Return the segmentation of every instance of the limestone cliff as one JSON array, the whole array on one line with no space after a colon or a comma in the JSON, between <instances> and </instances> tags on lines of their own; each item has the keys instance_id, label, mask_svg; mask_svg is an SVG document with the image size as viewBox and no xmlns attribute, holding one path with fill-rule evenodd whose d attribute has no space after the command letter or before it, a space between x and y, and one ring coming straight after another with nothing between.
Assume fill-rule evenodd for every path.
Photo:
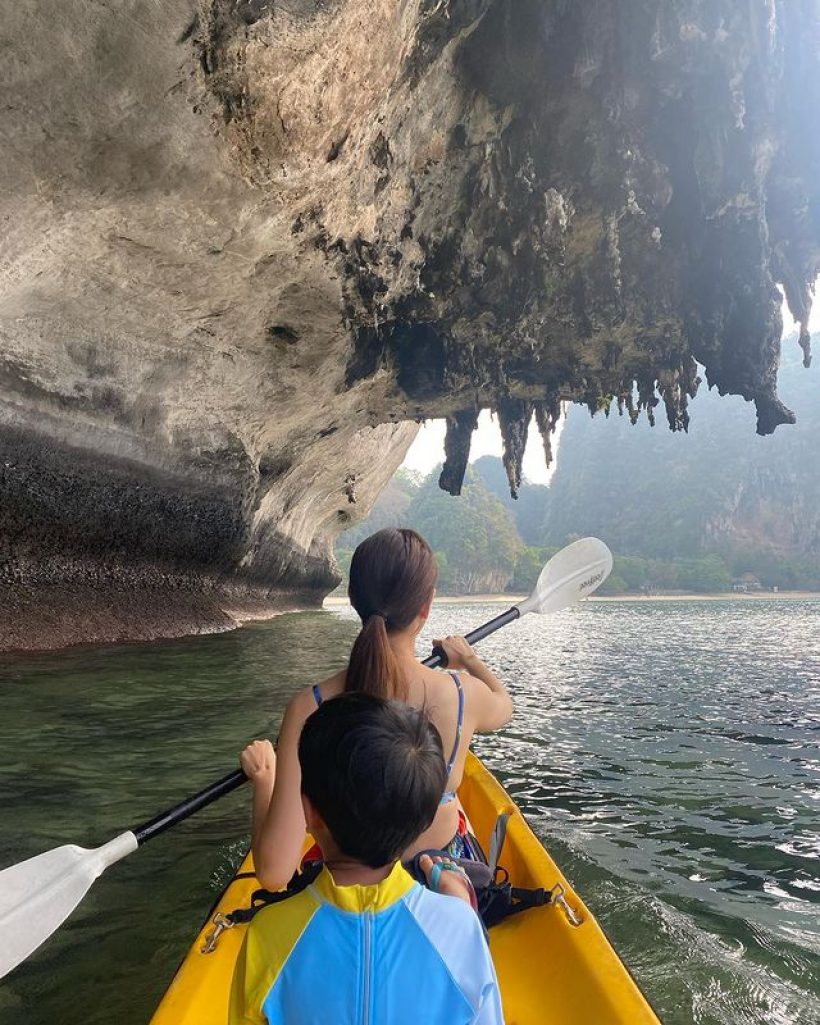
<instances>
[{"instance_id":1,"label":"limestone cliff","mask_svg":"<svg viewBox=\"0 0 820 1025\"><path fill-rule=\"evenodd\" d=\"M57 6L22 0L3 13L0 282L0 648L176 633L228 624L228 613L313 601L336 580L329 544L335 532L370 505L409 445L418 416L448 416L451 428L443 484L458 492L477 407L494 406L503 424L511 485L518 480L526 426L534 409L547 444L560 399L632 405L632 382L649 414L661 397L672 429L685 427L700 360L712 384L756 402L761 433L793 418L775 394L780 325L778 282L804 327L820 259L818 91L819 12L817 0L587 0L164 0L66 0Z\"/></svg>"}]
</instances>

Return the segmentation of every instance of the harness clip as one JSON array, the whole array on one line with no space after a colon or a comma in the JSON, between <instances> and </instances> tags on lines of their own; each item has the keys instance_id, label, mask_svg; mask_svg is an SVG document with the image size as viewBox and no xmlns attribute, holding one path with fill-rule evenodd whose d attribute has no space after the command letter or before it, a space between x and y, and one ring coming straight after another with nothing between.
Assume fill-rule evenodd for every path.
<instances>
[{"instance_id":1,"label":"harness clip","mask_svg":"<svg viewBox=\"0 0 820 1025\"><path fill-rule=\"evenodd\" d=\"M558 883L550 890L552 903L560 907L564 913L568 921L572 926L577 927L583 924L583 919L579 913L568 902L566 898L566 891L562 884Z\"/></svg>"},{"instance_id":2,"label":"harness clip","mask_svg":"<svg viewBox=\"0 0 820 1025\"><path fill-rule=\"evenodd\" d=\"M235 923L232 919L218 911L213 917L212 921L214 927L210 933L204 939L201 949L202 954L207 954L214 951L219 937L223 931L234 927Z\"/></svg>"}]
</instances>

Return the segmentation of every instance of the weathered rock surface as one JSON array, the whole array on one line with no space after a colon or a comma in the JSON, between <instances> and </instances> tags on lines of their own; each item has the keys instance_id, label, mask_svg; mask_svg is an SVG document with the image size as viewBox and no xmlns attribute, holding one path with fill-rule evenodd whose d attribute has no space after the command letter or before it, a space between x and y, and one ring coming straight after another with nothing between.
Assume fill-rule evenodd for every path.
<instances>
[{"instance_id":1,"label":"weathered rock surface","mask_svg":"<svg viewBox=\"0 0 820 1025\"><path fill-rule=\"evenodd\" d=\"M176 633L228 625L228 614L315 601L336 580L329 544L335 532L368 507L403 456L419 416L450 416L453 426L444 483L456 493L474 411L490 405L502 414L512 487L533 408L547 440L561 399L652 409L661 397L672 429L685 428L699 360L713 385L755 401L762 433L794 418L776 396L781 283L794 316L805 326L820 258L819 6L816 0L621 0L288 0L125 1L68 0L56 7L23 0L3 13L0 301L0 648Z\"/></svg>"}]
</instances>

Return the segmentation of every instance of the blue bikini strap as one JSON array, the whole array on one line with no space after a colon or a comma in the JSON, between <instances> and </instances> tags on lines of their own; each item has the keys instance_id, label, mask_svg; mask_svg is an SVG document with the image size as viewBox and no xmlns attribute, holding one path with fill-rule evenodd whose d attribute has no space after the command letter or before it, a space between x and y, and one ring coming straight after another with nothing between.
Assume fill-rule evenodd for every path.
<instances>
[{"instance_id":1,"label":"blue bikini strap","mask_svg":"<svg viewBox=\"0 0 820 1025\"><path fill-rule=\"evenodd\" d=\"M317 707L321 707L323 700L321 694L320 688L318 684L314 684L312 687L313 694Z\"/></svg>"},{"instance_id":2,"label":"blue bikini strap","mask_svg":"<svg viewBox=\"0 0 820 1025\"><path fill-rule=\"evenodd\" d=\"M454 767L459 749L463 728L464 704L464 694L460 678L457 672L449 671L458 691L458 711L455 740L451 755L446 767L448 781Z\"/></svg>"}]
</instances>

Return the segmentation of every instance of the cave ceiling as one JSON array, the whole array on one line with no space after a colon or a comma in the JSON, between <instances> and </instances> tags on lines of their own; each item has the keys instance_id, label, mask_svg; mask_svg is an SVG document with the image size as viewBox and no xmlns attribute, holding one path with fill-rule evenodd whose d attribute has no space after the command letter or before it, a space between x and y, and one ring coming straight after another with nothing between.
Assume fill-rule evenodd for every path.
<instances>
[{"instance_id":1,"label":"cave ceiling","mask_svg":"<svg viewBox=\"0 0 820 1025\"><path fill-rule=\"evenodd\" d=\"M198 79L223 108L219 126L247 180L280 196L294 211L293 233L324 253L342 280L345 326L353 341L345 375L348 386L388 370L390 381L370 410L374 419L448 416L452 456L441 483L458 490L474 411L488 406L499 413L511 486L516 486L526 428L535 410L547 442L561 399L586 403L593 412L616 404L634 417L661 404L671 429L685 429L702 366L710 386L755 402L760 434L795 420L776 394L784 293L809 365L808 314L820 261L818 4L811 2L703 2L491 0L387 3L343 2L203 6L188 36L202 62Z\"/></svg>"}]
</instances>

